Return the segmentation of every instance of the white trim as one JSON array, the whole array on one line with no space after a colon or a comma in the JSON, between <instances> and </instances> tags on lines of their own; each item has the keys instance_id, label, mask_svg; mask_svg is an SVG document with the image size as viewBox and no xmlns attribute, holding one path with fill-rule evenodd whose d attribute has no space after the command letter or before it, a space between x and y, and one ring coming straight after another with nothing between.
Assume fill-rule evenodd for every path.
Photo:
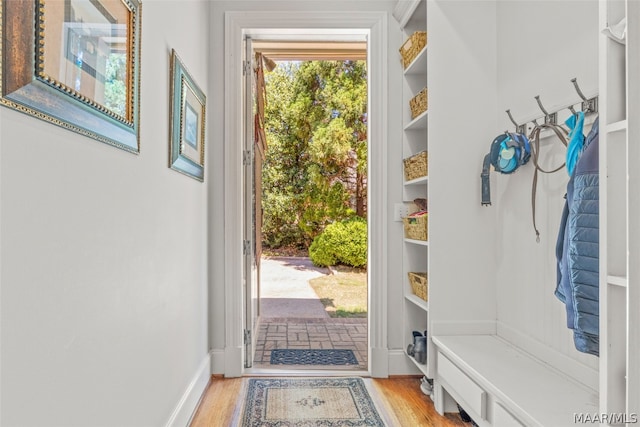
<instances>
[{"instance_id":1,"label":"white trim","mask_svg":"<svg viewBox=\"0 0 640 427\"><path fill-rule=\"evenodd\" d=\"M269 368L247 368L244 372L245 376L253 377L262 376L295 377L370 377L370 372L363 370L347 369L343 370L335 369L330 370L306 369Z\"/></svg>"},{"instance_id":2,"label":"white trim","mask_svg":"<svg viewBox=\"0 0 640 427\"><path fill-rule=\"evenodd\" d=\"M408 357L403 350L393 349L395 350L389 350L388 357L389 375L418 375L422 373L416 366Z\"/></svg>"},{"instance_id":3,"label":"white trim","mask_svg":"<svg viewBox=\"0 0 640 427\"><path fill-rule=\"evenodd\" d=\"M238 377L242 376L244 367L244 346L240 346L234 347L228 346L225 348L224 367L224 376L228 378L234 377ZM231 316L231 314L227 314L227 318ZM240 328L242 328L242 324L240 323ZM243 329L240 329L241 334ZM238 312L242 314L242 311Z\"/></svg>"},{"instance_id":4,"label":"white trim","mask_svg":"<svg viewBox=\"0 0 640 427\"><path fill-rule=\"evenodd\" d=\"M195 375L180 399L166 424L166 427L180 426L180 427L189 425L209 382L211 376L210 372L211 358L209 353L201 362Z\"/></svg>"},{"instance_id":5,"label":"white trim","mask_svg":"<svg viewBox=\"0 0 640 427\"><path fill-rule=\"evenodd\" d=\"M394 9L393 14L394 18L399 22L401 29L403 29L416 9L420 2L420 0L406 0L404 1L398 1Z\"/></svg>"},{"instance_id":6,"label":"white trim","mask_svg":"<svg viewBox=\"0 0 640 427\"><path fill-rule=\"evenodd\" d=\"M387 118L388 85L387 44L388 21L387 13L354 11L323 12L247 11L246 12L225 12L225 115L224 119L225 167L224 201L225 205L225 320L225 376L239 376L243 372L242 341L243 324L242 265L242 220L238 213L242 211L242 183L241 156L242 115L241 102L242 87L241 76L241 60L243 32L257 33L259 29L281 29L295 33L307 31L313 33L320 29L366 29L369 33L369 115L371 119L369 126L369 261L369 281L370 285L369 322L370 371L373 376L384 377L388 376L387 317Z\"/></svg>"},{"instance_id":7,"label":"white trim","mask_svg":"<svg viewBox=\"0 0 640 427\"><path fill-rule=\"evenodd\" d=\"M242 254L242 219L239 214L242 210L242 146L242 78L242 29L230 13L225 15L225 75L224 156L225 160L224 203L225 294L225 376L232 377L241 375L243 362L242 353L243 335ZM233 360L239 348L239 355Z\"/></svg>"},{"instance_id":8,"label":"white trim","mask_svg":"<svg viewBox=\"0 0 640 427\"><path fill-rule=\"evenodd\" d=\"M211 357L211 374L225 374L225 350L216 349L210 351Z\"/></svg>"},{"instance_id":9,"label":"white trim","mask_svg":"<svg viewBox=\"0 0 640 427\"><path fill-rule=\"evenodd\" d=\"M549 365L559 371L594 390L599 390L599 371L589 367L567 356L511 327L500 321L497 321L497 335L518 348Z\"/></svg>"},{"instance_id":10,"label":"white trim","mask_svg":"<svg viewBox=\"0 0 640 427\"><path fill-rule=\"evenodd\" d=\"M385 347L375 347L371 346L369 349L369 365L372 378L373 377L380 378L384 378L388 377L389 373L389 349ZM374 328L372 324L370 327L370 341L372 340L373 330Z\"/></svg>"}]
</instances>

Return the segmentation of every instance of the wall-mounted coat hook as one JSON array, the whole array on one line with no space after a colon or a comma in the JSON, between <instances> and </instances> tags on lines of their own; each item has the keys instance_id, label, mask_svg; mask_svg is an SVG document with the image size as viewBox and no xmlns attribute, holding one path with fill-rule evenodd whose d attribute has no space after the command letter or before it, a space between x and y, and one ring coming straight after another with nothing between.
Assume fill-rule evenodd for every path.
<instances>
[{"instance_id":1,"label":"wall-mounted coat hook","mask_svg":"<svg viewBox=\"0 0 640 427\"><path fill-rule=\"evenodd\" d=\"M576 113L576 111L573 106L569 105L571 106L568 106L568 108L574 116Z\"/></svg>"},{"instance_id":2,"label":"wall-mounted coat hook","mask_svg":"<svg viewBox=\"0 0 640 427\"><path fill-rule=\"evenodd\" d=\"M577 77L570 80L573 84L576 91L582 100L582 104L581 109L585 114L592 113L598 113L598 96L591 98L587 99L581 90L577 82Z\"/></svg>"},{"instance_id":3,"label":"wall-mounted coat hook","mask_svg":"<svg viewBox=\"0 0 640 427\"><path fill-rule=\"evenodd\" d=\"M519 125L514 119L510 111L510 109L507 109L506 112L508 115L510 120L516 128L516 132L521 134L525 134L526 132L526 124Z\"/></svg>"},{"instance_id":4,"label":"wall-mounted coat hook","mask_svg":"<svg viewBox=\"0 0 640 427\"><path fill-rule=\"evenodd\" d=\"M557 113L555 113L549 114L542 104L540 100L540 96L538 94L535 98L537 102L539 107L544 114L544 120L545 124L557 124Z\"/></svg>"}]
</instances>

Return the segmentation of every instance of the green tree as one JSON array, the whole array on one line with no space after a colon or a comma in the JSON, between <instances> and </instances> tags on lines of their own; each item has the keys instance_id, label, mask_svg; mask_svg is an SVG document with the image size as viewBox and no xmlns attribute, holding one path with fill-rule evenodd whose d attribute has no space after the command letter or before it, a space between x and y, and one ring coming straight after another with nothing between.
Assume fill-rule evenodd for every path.
<instances>
[{"instance_id":1,"label":"green tree","mask_svg":"<svg viewBox=\"0 0 640 427\"><path fill-rule=\"evenodd\" d=\"M266 130L268 145L263 171L264 244L272 247L295 245L307 248L311 242L329 223L354 216L366 217L367 171L367 96L365 61L308 61L281 63L267 78Z\"/></svg>"}]
</instances>

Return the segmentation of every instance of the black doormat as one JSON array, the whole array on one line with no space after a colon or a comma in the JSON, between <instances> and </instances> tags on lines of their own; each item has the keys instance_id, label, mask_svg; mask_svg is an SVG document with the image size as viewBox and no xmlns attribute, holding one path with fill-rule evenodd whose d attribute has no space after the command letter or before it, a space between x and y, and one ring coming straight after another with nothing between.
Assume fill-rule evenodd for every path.
<instances>
[{"instance_id":1,"label":"black doormat","mask_svg":"<svg viewBox=\"0 0 640 427\"><path fill-rule=\"evenodd\" d=\"M358 362L352 350L338 349L276 349L271 351L271 356L270 363L273 365L279 364L292 365L357 365Z\"/></svg>"}]
</instances>

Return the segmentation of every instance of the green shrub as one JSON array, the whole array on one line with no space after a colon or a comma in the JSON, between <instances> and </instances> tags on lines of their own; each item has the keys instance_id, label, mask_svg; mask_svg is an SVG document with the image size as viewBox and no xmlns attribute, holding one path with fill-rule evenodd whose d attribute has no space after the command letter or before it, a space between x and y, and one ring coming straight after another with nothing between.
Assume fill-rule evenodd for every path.
<instances>
[{"instance_id":1,"label":"green shrub","mask_svg":"<svg viewBox=\"0 0 640 427\"><path fill-rule=\"evenodd\" d=\"M331 266L339 263L356 267L365 267L367 263L367 225L366 221L360 218L356 218L333 223L327 226L323 232L314 239L309 249L309 255L313 263L318 266Z\"/></svg>"}]
</instances>

